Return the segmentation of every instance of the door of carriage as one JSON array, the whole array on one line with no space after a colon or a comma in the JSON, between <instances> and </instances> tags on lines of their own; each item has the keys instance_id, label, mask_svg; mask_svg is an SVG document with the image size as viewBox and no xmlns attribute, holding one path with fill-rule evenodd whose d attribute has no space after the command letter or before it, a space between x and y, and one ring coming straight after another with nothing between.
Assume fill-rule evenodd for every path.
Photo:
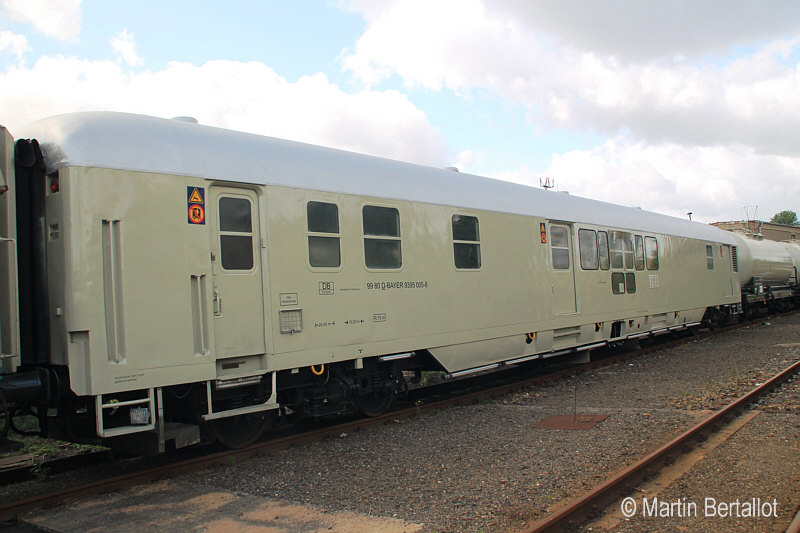
<instances>
[{"instance_id":1,"label":"door of carriage","mask_svg":"<svg viewBox=\"0 0 800 533\"><path fill-rule=\"evenodd\" d=\"M216 356L220 358L265 353L263 281L258 195L253 190L228 187L213 187L209 189L208 218L212 236L211 251L213 282L212 309Z\"/></svg>"},{"instance_id":2,"label":"door of carriage","mask_svg":"<svg viewBox=\"0 0 800 533\"><path fill-rule=\"evenodd\" d=\"M552 301L552 311L554 316L573 313L577 312L574 266L571 225L564 223L549 222L549 227L552 268L551 275L553 296Z\"/></svg>"}]
</instances>

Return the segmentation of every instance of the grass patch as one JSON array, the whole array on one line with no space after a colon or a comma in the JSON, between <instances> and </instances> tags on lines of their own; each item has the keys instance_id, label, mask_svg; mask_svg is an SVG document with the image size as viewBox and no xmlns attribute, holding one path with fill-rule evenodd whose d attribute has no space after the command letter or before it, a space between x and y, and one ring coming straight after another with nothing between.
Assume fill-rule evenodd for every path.
<instances>
[{"instance_id":1,"label":"grass patch","mask_svg":"<svg viewBox=\"0 0 800 533\"><path fill-rule=\"evenodd\" d=\"M24 436L10 431L7 438L22 443L22 447L17 450L0 454L0 458L29 455L34 456L34 469L37 462L41 465L46 460L62 456L79 454L107 450L103 446L75 443L36 436ZM34 416L23 416L15 418L15 424L21 431L34 431L38 429L38 422Z\"/></svg>"}]
</instances>

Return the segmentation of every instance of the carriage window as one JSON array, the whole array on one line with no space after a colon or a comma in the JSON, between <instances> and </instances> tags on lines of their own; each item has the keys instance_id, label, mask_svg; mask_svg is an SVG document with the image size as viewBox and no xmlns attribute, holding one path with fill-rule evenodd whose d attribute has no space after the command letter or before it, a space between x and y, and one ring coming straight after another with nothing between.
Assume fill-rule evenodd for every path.
<instances>
[{"instance_id":1,"label":"carriage window","mask_svg":"<svg viewBox=\"0 0 800 533\"><path fill-rule=\"evenodd\" d=\"M656 238L652 237L645 237L646 266L648 270L659 270L658 248L658 244Z\"/></svg>"},{"instance_id":2,"label":"carriage window","mask_svg":"<svg viewBox=\"0 0 800 533\"><path fill-rule=\"evenodd\" d=\"M251 201L245 198L220 197L218 205L221 266L225 270L250 270L254 267L253 246L253 236L251 210Z\"/></svg>"},{"instance_id":3,"label":"carriage window","mask_svg":"<svg viewBox=\"0 0 800 533\"><path fill-rule=\"evenodd\" d=\"M632 294L636 292L636 283L635 274L631 272L625 274L625 281L627 293Z\"/></svg>"},{"instance_id":4,"label":"carriage window","mask_svg":"<svg viewBox=\"0 0 800 533\"><path fill-rule=\"evenodd\" d=\"M480 252L478 219L476 217L464 215L452 215L452 221L454 256L454 260L456 268L461 269L477 269L481 267L481 257Z\"/></svg>"},{"instance_id":5,"label":"carriage window","mask_svg":"<svg viewBox=\"0 0 800 533\"><path fill-rule=\"evenodd\" d=\"M597 233L599 257L600 268L604 270L608 270L610 266L609 255L608 237L606 231L601 231Z\"/></svg>"},{"instance_id":6,"label":"carriage window","mask_svg":"<svg viewBox=\"0 0 800 533\"><path fill-rule=\"evenodd\" d=\"M635 266L636 270L645 270L645 259L643 242L643 238L639 235L635 235Z\"/></svg>"},{"instance_id":7,"label":"carriage window","mask_svg":"<svg viewBox=\"0 0 800 533\"><path fill-rule=\"evenodd\" d=\"M309 262L312 267L339 267L341 263L340 242L338 212L338 208L336 204L320 202L307 202L307 215Z\"/></svg>"},{"instance_id":8,"label":"carriage window","mask_svg":"<svg viewBox=\"0 0 800 533\"><path fill-rule=\"evenodd\" d=\"M615 269L634 269L634 252L633 239L632 235L628 233L615 231L610 233L611 243L611 267Z\"/></svg>"},{"instance_id":9,"label":"carriage window","mask_svg":"<svg viewBox=\"0 0 800 533\"><path fill-rule=\"evenodd\" d=\"M626 286L625 274L621 272L613 272L611 275L611 282L612 290L613 294L624 294Z\"/></svg>"},{"instance_id":10,"label":"carriage window","mask_svg":"<svg viewBox=\"0 0 800 533\"><path fill-rule=\"evenodd\" d=\"M598 238L593 230L579 229L579 244L580 252L581 268L585 270L597 270L599 266L598 247Z\"/></svg>"},{"instance_id":11,"label":"carriage window","mask_svg":"<svg viewBox=\"0 0 800 533\"><path fill-rule=\"evenodd\" d=\"M706 245L707 265L707 269L712 270L714 269L714 265L713 248L711 245Z\"/></svg>"},{"instance_id":12,"label":"carriage window","mask_svg":"<svg viewBox=\"0 0 800 533\"><path fill-rule=\"evenodd\" d=\"M220 231L233 232L252 232L251 209L250 200L243 198L221 197L219 201L219 209Z\"/></svg>"},{"instance_id":13,"label":"carriage window","mask_svg":"<svg viewBox=\"0 0 800 533\"><path fill-rule=\"evenodd\" d=\"M362 211L364 236L365 263L368 268L389 269L396 269L402 266L399 215L398 209L376 206L364 206Z\"/></svg>"},{"instance_id":14,"label":"carriage window","mask_svg":"<svg viewBox=\"0 0 800 533\"><path fill-rule=\"evenodd\" d=\"M611 243L611 268L618 269L622 269L624 265L623 242L621 232L611 232L610 237Z\"/></svg>"},{"instance_id":15,"label":"carriage window","mask_svg":"<svg viewBox=\"0 0 800 533\"><path fill-rule=\"evenodd\" d=\"M632 236L626 233L622 233L623 237L625 256L625 268L630 269L634 268L634 254Z\"/></svg>"},{"instance_id":16,"label":"carriage window","mask_svg":"<svg viewBox=\"0 0 800 533\"><path fill-rule=\"evenodd\" d=\"M551 226L551 245L553 264L553 269L570 269L569 248L569 239L567 229L566 227L558 226Z\"/></svg>"}]
</instances>

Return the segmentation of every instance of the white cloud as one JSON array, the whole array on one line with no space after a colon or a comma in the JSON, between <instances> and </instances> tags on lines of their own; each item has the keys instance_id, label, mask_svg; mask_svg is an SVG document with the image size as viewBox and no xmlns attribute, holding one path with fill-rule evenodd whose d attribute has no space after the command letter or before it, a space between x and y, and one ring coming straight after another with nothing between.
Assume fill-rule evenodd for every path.
<instances>
[{"instance_id":1,"label":"white cloud","mask_svg":"<svg viewBox=\"0 0 800 533\"><path fill-rule=\"evenodd\" d=\"M30 50L27 40L25 36L2 30L0 33L0 54L6 53L10 53L16 56L18 61L22 58L23 53Z\"/></svg>"},{"instance_id":2,"label":"white cloud","mask_svg":"<svg viewBox=\"0 0 800 533\"><path fill-rule=\"evenodd\" d=\"M559 190L623 205L632 205L684 218L692 210L695 220L709 221L742 218L742 206L757 204L764 217L783 209L792 209L800 195L800 56L800 12L793 1L776 1L773 12L739 1L640 3L618 0L608 2L547 0L532 2L521 0L445 0L433 3L422 0L398 0L365 10L367 28L353 50L343 53L343 67L372 87L395 75L407 85L468 95L473 89L488 90L527 107L532 130L540 133L548 127L595 131L610 138L596 148L555 154L548 169L525 168L493 173L493 177L539 187L539 177L553 177ZM465 151L459 165L468 172L473 161Z\"/></svg>"},{"instance_id":3,"label":"white cloud","mask_svg":"<svg viewBox=\"0 0 800 533\"><path fill-rule=\"evenodd\" d=\"M124 29L109 41L115 53L118 57L118 61L122 61L130 67L142 66L143 60L139 57L136 51L136 46L132 34L125 29Z\"/></svg>"},{"instance_id":4,"label":"white cloud","mask_svg":"<svg viewBox=\"0 0 800 533\"><path fill-rule=\"evenodd\" d=\"M742 206L759 204L759 216L768 218L783 209L795 209L795 204L800 195L800 160L792 157L760 154L744 146L687 147L671 143L649 144L622 136L618 136L593 149L572 151L555 155L550 166L540 174L525 168L492 176L538 187L540 176L554 178L559 190L567 190L572 194L623 205L636 206L649 210L684 218L687 212L694 212L693 219L706 222L740 219L744 216Z\"/></svg>"},{"instance_id":5,"label":"white cloud","mask_svg":"<svg viewBox=\"0 0 800 533\"><path fill-rule=\"evenodd\" d=\"M199 66L175 61L160 71L132 72L115 61L92 61L69 57L41 57L31 68L17 67L0 73L0 85L3 89L3 97L0 101L0 116L11 131L32 120L55 114L85 110L109 110L134 112L166 117L184 115L195 116L201 123L318 144L414 162L442 166L447 163L447 149L439 132L429 124L426 116L400 92L363 90L355 93L346 93L322 74L307 76L290 83L261 62L211 61Z\"/></svg>"},{"instance_id":6,"label":"white cloud","mask_svg":"<svg viewBox=\"0 0 800 533\"><path fill-rule=\"evenodd\" d=\"M705 54L726 55L733 43L750 43L797 33L800 29L800 12L795 0L773 0L766 5L746 0L671 0L667 2L641 2L626 0L538 0L534 2L526 0L493 0L486 4L493 14L514 19L533 32L550 35L562 45L629 60L640 61L663 57L698 57Z\"/></svg>"},{"instance_id":7,"label":"white cloud","mask_svg":"<svg viewBox=\"0 0 800 533\"><path fill-rule=\"evenodd\" d=\"M509 45L507 38L511 33L506 22L487 18L483 5L477 0L447 0L432 2L421 0L397 1L375 17L359 40L353 53L346 54L343 61L344 67L369 84L377 84L393 74L399 74L407 83L439 90L444 86L451 89L467 88L480 83L483 75L489 71L493 59L507 64L511 60L503 57L503 49Z\"/></svg>"},{"instance_id":8,"label":"white cloud","mask_svg":"<svg viewBox=\"0 0 800 533\"><path fill-rule=\"evenodd\" d=\"M3 13L11 19L31 24L42 34L61 40L75 40L80 33L82 16L80 6L82 0L0 0L0 7Z\"/></svg>"},{"instance_id":9,"label":"white cloud","mask_svg":"<svg viewBox=\"0 0 800 533\"><path fill-rule=\"evenodd\" d=\"M471 150L462 150L456 155L455 164L454 166L460 170L467 170L471 167L478 162L482 161L482 155Z\"/></svg>"},{"instance_id":10,"label":"white cloud","mask_svg":"<svg viewBox=\"0 0 800 533\"><path fill-rule=\"evenodd\" d=\"M509 100L526 105L537 122L533 127L543 125L592 130L610 135L625 130L652 142L668 141L688 145L743 144L768 154L800 154L800 66L790 59L800 54L800 12L791 1L775 2L776 11L759 9L748 2L703 2L633 3L621 0L609 2L544 2L452 0L431 3L424 0L397 0L380 11L373 9L366 14L368 26L353 50L343 53L343 66L371 87L396 74L408 85L466 93L475 88L488 89ZM749 45L752 51L735 59L705 55L691 62L680 53L730 50L734 44ZM684 37L697 32L705 38L686 43ZM702 29L719 18L723 29ZM581 29L593 25L597 28L583 40ZM647 44L666 35L673 35L658 45ZM789 37L779 40L773 36L785 34ZM642 31L630 31L641 23Z\"/></svg>"}]
</instances>

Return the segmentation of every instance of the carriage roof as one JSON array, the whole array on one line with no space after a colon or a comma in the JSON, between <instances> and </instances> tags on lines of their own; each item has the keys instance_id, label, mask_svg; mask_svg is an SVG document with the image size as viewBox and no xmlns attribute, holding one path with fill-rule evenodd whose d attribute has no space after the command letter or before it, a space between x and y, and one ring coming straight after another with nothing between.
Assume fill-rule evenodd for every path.
<instances>
[{"instance_id":1,"label":"carriage roof","mask_svg":"<svg viewBox=\"0 0 800 533\"><path fill-rule=\"evenodd\" d=\"M728 233L712 226L646 211L473 175L285 140L170 119L116 112L82 112L51 117L30 124L19 132L22 137L36 138L41 145L49 172L65 167L95 167L199 177L217 180L281 186L390 199L533 216L548 219L659 233L734 244Z\"/></svg>"}]
</instances>

